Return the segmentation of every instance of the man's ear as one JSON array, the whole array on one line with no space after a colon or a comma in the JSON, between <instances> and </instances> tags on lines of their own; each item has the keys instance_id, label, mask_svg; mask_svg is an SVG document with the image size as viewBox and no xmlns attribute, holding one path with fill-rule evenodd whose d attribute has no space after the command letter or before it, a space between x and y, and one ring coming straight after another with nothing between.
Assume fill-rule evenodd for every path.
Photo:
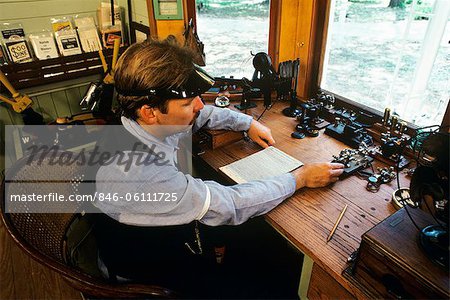
<instances>
[{"instance_id":1,"label":"man's ear","mask_svg":"<svg viewBox=\"0 0 450 300\"><path fill-rule=\"evenodd\" d=\"M151 125L156 123L157 119L154 113L154 109L147 105L142 105L138 110L138 116L140 120L141 121L148 125Z\"/></svg>"}]
</instances>

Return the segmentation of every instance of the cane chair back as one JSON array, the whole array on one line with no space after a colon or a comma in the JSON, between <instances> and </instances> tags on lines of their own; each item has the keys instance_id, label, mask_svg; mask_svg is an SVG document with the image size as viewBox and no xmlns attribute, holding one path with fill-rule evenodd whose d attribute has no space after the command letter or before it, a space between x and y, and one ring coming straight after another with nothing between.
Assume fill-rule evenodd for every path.
<instances>
[{"instance_id":1,"label":"cane chair back","mask_svg":"<svg viewBox=\"0 0 450 300\"><path fill-rule=\"evenodd\" d=\"M73 221L80 217L80 205L76 202L65 203L64 213L34 213L30 201L20 201L12 206L15 212L11 212L11 206L8 210L6 195L17 194L23 195L38 194L45 194L51 192L66 196L79 193L80 185L84 178L82 164L61 165L49 163L50 155L39 162L39 155L32 158L26 157L19 160L7 171L5 180L2 181L1 200L1 213L6 229L18 246L35 260L62 275L68 283L87 297L114 298L175 298L179 296L171 290L163 287L152 285L111 283L102 277L89 274L79 268L68 263L66 239L66 234ZM55 209L50 205L58 205L54 203L43 203L45 209ZM56 156L63 154L59 151Z\"/></svg>"}]
</instances>

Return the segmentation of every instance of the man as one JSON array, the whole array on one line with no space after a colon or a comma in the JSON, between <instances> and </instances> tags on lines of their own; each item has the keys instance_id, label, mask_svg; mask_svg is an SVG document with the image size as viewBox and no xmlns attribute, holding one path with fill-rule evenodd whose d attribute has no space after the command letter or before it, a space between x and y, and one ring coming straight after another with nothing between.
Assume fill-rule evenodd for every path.
<instances>
[{"instance_id":1,"label":"man","mask_svg":"<svg viewBox=\"0 0 450 300\"><path fill-rule=\"evenodd\" d=\"M178 144L191 124L194 132L200 128L245 131L253 141L264 147L276 144L270 130L250 116L228 110L205 105L199 96L213 85L213 79L192 63L192 53L170 41L149 41L131 46L119 59L115 73L115 81L121 113L121 122L124 128L123 135L115 136L114 143L126 144L120 149L137 160L136 151L142 153L147 149L155 154L153 162L145 165L136 163L130 168L119 162L120 156L113 157L112 162L99 168L97 175L97 193L101 195L117 195L123 201L96 201L95 205L108 216L99 228L113 232L109 241L101 241L109 245L103 248L103 258L110 274L112 269L115 276L130 278L139 273L136 269L124 271L132 264L129 260L120 259L122 263L109 252L127 253L127 259L144 247L150 247L154 257L148 265L158 265L166 257L170 257L170 262L177 270L184 269L183 278L190 278L189 268L197 269L201 265L197 261L190 265L191 255L207 255L205 248L212 249L211 239L200 237L199 223L211 226L242 224L251 218L265 214L291 195L298 189L305 187L321 187L337 180L344 167L340 164L327 163L307 164L293 172L262 180L230 186L225 186L213 181L202 181L178 170L177 154ZM137 240L159 240L152 246L137 245L131 251L129 247ZM118 238L118 231L129 237L135 233L133 242L124 242ZM156 200L153 196L162 195L171 197L169 201ZM144 150L137 151L133 145L145 145ZM144 269L138 277L150 276ZM186 291L193 285L188 284L180 288ZM161 274L153 274L157 281ZM196 289L188 291L195 293Z\"/></svg>"}]
</instances>

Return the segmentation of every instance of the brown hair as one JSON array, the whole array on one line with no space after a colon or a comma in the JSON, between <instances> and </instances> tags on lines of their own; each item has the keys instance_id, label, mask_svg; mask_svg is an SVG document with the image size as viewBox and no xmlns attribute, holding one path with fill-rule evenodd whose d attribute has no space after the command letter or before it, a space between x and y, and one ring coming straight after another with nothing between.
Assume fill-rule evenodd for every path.
<instances>
[{"instance_id":1,"label":"brown hair","mask_svg":"<svg viewBox=\"0 0 450 300\"><path fill-rule=\"evenodd\" d=\"M170 36L165 40L161 41L155 40L148 40L144 42L134 44L125 51L117 62L114 78L116 88L119 92L118 101L120 108L121 115L133 119L138 119L137 110L144 105L148 105L160 109L162 113L167 113L167 99L153 96L132 96L121 95L120 92L132 94L133 91L143 91L156 88L178 88L186 81L193 69L193 52L187 48L179 46L174 38Z\"/></svg>"}]
</instances>

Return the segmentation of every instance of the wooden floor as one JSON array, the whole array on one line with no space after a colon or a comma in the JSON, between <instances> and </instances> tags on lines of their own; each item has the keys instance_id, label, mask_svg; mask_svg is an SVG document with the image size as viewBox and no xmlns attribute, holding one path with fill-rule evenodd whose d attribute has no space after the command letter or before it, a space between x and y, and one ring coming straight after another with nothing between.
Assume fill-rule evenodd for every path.
<instances>
[{"instance_id":1,"label":"wooden floor","mask_svg":"<svg viewBox=\"0 0 450 300\"><path fill-rule=\"evenodd\" d=\"M2 221L0 219L0 299L4 300L7 299L82 299L81 294L69 286L58 274L39 264L30 258L19 248L8 234Z\"/></svg>"}]
</instances>

